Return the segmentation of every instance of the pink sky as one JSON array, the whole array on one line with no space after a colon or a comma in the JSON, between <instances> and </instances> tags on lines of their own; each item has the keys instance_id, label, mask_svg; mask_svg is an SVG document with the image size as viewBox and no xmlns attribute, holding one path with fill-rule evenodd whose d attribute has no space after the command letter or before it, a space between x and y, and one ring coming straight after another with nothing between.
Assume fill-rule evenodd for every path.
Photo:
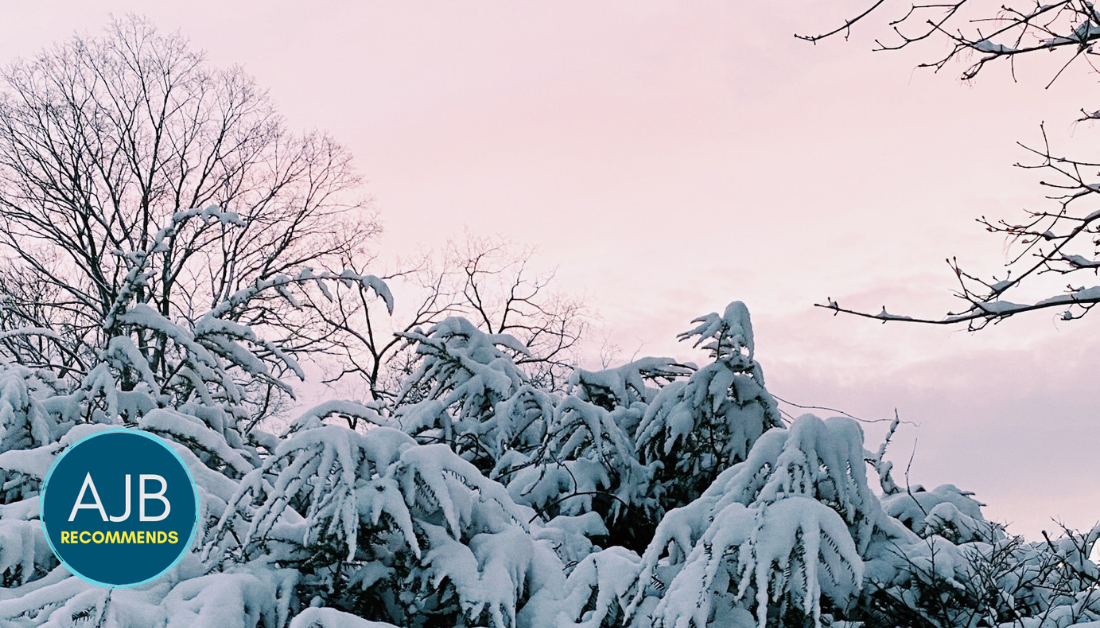
<instances>
[{"instance_id":1,"label":"pink sky","mask_svg":"<svg viewBox=\"0 0 1100 628\"><path fill-rule=\"evenodd\" d=\"M559 289L585 295L604 332L626 353L690 356L673 338L695 316L743 299L753 311L759 358L774 393L793 401L837 407L866 418L891 416L894 408L920 428L906 427L892 452L901 468L918 440L910 480L930 486L946 481L977 492L991 515L1030 535L1050 526L1051 516L1082 527L1100 519L1100 474L1094 461L1099 423L1094 399L1100 316L1066 326L1043 313L973 335L963 331L835 318L810 306L830 296L847 305L935 314L951 306L945 257L957 254L975 269L995 270L1003 245L972 222L980 214L1011 215L1039 195L1032 178L1010 167L1026 155L1013 142L1034 139L1043 119L1054 138L1088 137L1088 129L1070 124L1081 106L1085 80L1074 76L1043 92L1050 66L1023 66L1016 86L997 67L974 86L958 85L955 68L938 75L912 68L934 52L871 54L867 36L810 46L791 37L835 24L846 13L834 3L622 2L219 2L155 3L98 1L4 4L0 10L0 63L35 52L76 30L98 31L112 13L141 12L165 30L180 29L218 65L241 64L267 88L294 127L322 127L351 147L386 224L382 247L387 253L437 245L468 230L538 246L540 265L558 268ZM881 34L881 22L867 26L867 35ZM872 448L881 429L870 426Z\"/></svg>"}]
</instances>

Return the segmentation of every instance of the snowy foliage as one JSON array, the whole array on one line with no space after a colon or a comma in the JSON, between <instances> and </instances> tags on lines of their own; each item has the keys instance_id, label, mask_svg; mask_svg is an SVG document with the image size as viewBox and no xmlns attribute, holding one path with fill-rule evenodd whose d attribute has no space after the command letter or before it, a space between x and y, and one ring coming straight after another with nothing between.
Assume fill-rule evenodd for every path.
<instances>
[{"instance_id":1,"label":"snowy foliage","mask_svg":"<svg viewBox=\"0 0 1100 628\"><path fill-rule=\"evenodd\" d=\"M501 409L501 416L497 417L497 406L513 397L537 395L533 389L524 386L527 380L513 360L528 350L511 335L486 333L464 318L451 317L435 325L427 333L418 330L403 335L413 344L420 359L419 366L406 381L398 400L397 418L403 428L422 442L438 442L446 444L482 469L493 468L500 457L509 449L532 442L531 429L539 430L539 425L521 425L517 431L511 421L524 422L530 409L526 399L515 399ZM536 396L533 420L539 421L542 405Z\"/></svg>"},{"instance_id":2,"label":"snowy foliage","mask_svg":"<svg viewBox=\"0 0 1100 628\"><path fill-rule=\"evenodd\" d=\"M312 420L298 425L261 467L244 478L207 548L222 548L228 532L243 545L230 551L236 561L275 559L310 575L309 588L329 593L327 603L377 619L408 626L419 625L425 617L450 617L450 625L489 625L500 628L516 627L517 616L562 578L561 563L548 545L535 541L525 523L530 514L513 503L503 487L483 476L477 469L441 444L421 446L400 431L380 426L362 433ZM214 562L226 562L227 557L213 556Z\"/></svg>"},{"instance_id":3,"label":"snowy foliage","mask_svg":"<svg viewBox=\"0 0 1100 628\"><path fill-rule=\"evenodd\" d=\"M776 402L765 390L762 370L754 358L754 341L749 313L743 302L730 303L722 315L712 313L694 320L700 325L680 335L681 340L690 340L710 353L713 362L696 371L685 381L674 382L662 388L647 409L638 428L637 446L644 463L655 463L658 484L654 493L664 511L690 502L703 493L724 469L745 459L756 440L769 429L781 425Z\"/></svg>"},{"instance_id":4,"label":"snowy foliage","mask_svg":"<svg viewBox=\"0 0 1100 628\"><path fill-rule=\"evenodd\" d=\"M657 580L665 591L653 612L654 625L675 627L744 624L754 613L760 626L766 625L769 612L784 614L793 610L820 621L822 596L837 608L846 609L859 594L864 567L857 545L866 545L879 505L867 488L863 459L862 436L858 426L848 419L821 420L807 415L795 421L789 429L774 428L756 442L747 460L724 471L697 501L666 514L643 558L638 586ZM646 602L647 588L638 590L632 609Z\"/></svg>"},{"instance_id":5,"label":"snowy foliage","mask_svg":"<svg viewBox=\"0 0 1100 628\"><path fill-rule=\"evenodd\" d=\"M765 387L747 309L740 302L698 319L682 337L710 354L702 368L665 358L645 358L597 372L576 368L564 388L547 388L519 366L528 349L514 338L454 317L402 335L418 359L393 403L329 400L304 412L279 435L264 432L271 394L294 395L288 377L305 377L288 345L240 322L240 312L275 299L295 306L308 289L331 295L334 283L371 291L390 308L394 300L383 281L356 273L303 270L256 280L193 318L171 318L141 298L152 276L144 262L188 220L217 220L232 229L235 217L212 207L177 213L147 248L129 255L129 273L103 322L96 360L85 372L8 361L0 365L0 626L343 628L487 626L493 628L685 628L814 625L1061 628L1100 621L1097 566L1089 560L1100 529L1028 543L985 519L974 496L953 486L899 488L881 449L867 452L859 425L850 419L803 416L784 426ZM170 440L196 478L201 503L199 539L191 553L163 579L134 589L106 591L71 577L49 551L38 518L38 492L50 464L66 447L94 431L121 427L140 428ZM872 491L868 470L875 472L881 492Z\"/></svg>"},{"instance_id":6,"label":"snowy foliage","mask_svg":"<svg viewBox=\"0 0 1100 628\"><path fill-rule=\"evenodd\" d=\"M1066 626L1100 619L1096 567L1088 558L1100 530L1029 544L985 520L973 496L952 486L903 490L893 482L883 451L866 451L860 426L850 419L804 416L784 426L764 385L747 309L737 301L681 336L706 350L711 361L700 368L665 358L645 358L602 371L575 370L564 389L547 389L519 368L525 345L456 317L403 336L418 359L393 404L332 399L304 411L277 435L264 431L267 409L257 391L294 391L287 377L304 375L294 356L229 314L257 299L293 300L305 290L351 281L391 302L387 286L371 276L305 270L257 282L191 320L170 319L137 298L148 277L135 254L131 283L106 323L98 362L83 375L14 363L0 365L0 626L28 627L433 628L680 628L829 625L844 621L866 626ZM51 463L64 448L92 432L121 426L143 429L169 440L189 467L199 488L201 527L193 551L162 579L133 589L101 590L70 576L49 551L38 518L38 489ZM225 217L214 208L174 217ZM877 472L881 494L872 490L868 471Z\"/></svg>"}]
</instances>

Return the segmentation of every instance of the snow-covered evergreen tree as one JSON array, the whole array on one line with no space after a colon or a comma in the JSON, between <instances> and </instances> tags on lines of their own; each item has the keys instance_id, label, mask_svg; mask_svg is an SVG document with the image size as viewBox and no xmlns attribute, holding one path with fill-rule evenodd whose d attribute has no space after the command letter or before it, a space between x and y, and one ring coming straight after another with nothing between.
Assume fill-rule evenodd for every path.
<instances>
[{"instance_id":1,"label":"snow-covered evergreen tree","mask_svg":"<svg viewBox=\"0 0 1100 628\"><path fill-rule=\"evenodd\" d=\"M547 403L527 383L526 378L515 363L515 358L528 350L511 335L486 333L464 318L453 317L436 324L426 332L416 330L404 335L413 344L420 359L418 368L408 378L397 401L396 417L403 429L423 442L443 442L482 470L492 469L507 451L515 448L526 449L537 443L545 427L540 411ZM497 416L498 405L517 396L523 397L502 408L501 416ZM534 403L534 414L530 416L528 400Z\"/></svg>"},{"instance_id":2,"label":"snow-covered evergreen tree","mask_svg":"<svg viewBox=\"0 0 1100 628\"><path fill-rule=\"evenodd\" d=\"M693 374L685 381L675 382L663 388L647 409L638 430L637 445L644 461L658 463L657 496L664 511L693 501L728 467L745 459L756 440L769 429L781 425L775 400L765 391L762 370L754 358L754 339L748 308L742 302L732 302L721 315L712 313L694 320L698 326L680 335L681 340L692 340L708 352L713 361Z\"/></svg>"},{"instance_id":3,"label":"snow-covered evergreen tree","mask_svg":"<svg viewBox=\"0 0 1100 628\"><path fill-rule=\"evenodd\" d=\"M209 547L225 548L229 533L242 543L212 558L293 566L300 573L299 594L366 618L407 626L438 625L512 627L531 624L523 616L547 612L560 587L564 568L550 546L530 535L530 512L514 504L503 487L487 478L443 444L421 445L398 430L381 426L361 434L308 416L296 422L290 434L260 468L244 478Z\"/></svg>"}]
</instances>

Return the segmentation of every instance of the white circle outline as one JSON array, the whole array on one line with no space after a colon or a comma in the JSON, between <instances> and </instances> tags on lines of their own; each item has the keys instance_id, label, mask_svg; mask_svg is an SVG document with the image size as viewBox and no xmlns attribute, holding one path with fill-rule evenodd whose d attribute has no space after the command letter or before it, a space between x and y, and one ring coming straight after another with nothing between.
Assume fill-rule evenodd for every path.
<instances>
[{"instance_id":1,"label":"white circle outline","mask_svg":"<svg viewBox=\"0 0 1100 628\"><path fill-rule=\"evenodd\" d=\"M67 446L52 463L42 483L39 493L39 512L42 529L48 545L55 556L68 571L83 581L93 585L105 588L126 588L138 586L159 578L180 563L185 555L191 551L197 532L201 511L198 488L189 468L180 454L173 449L167 440L148 432L135 428L123 428L113 427L86 436ZM195 499L195 519L186 547L173 562L164 569L153 576L139 582L122 584L103 583L87 577L71 567L61 556L53 544L44 517L44 508L47 485L54 471L62 459L75 447L98 436L118 433L133 434L147 438L168 450L180 464L189 479Z\"/></svg>"}]
</instances>

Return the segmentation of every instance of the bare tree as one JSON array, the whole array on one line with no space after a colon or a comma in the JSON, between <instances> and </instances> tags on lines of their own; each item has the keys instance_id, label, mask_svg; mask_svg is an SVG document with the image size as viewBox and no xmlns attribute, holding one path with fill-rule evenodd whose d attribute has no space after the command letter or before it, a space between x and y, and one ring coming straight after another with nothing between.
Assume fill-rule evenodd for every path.
<instances>
[{"instance_id":1,"label":"bare tree","mask_svg":"<svg viewBox=\"0 0 1100 628\"><path fill-rule=\"evenodd\" d=\"M461 288L460 310L490 334L510 334L520 340L528 350L528 355L517 356L516 363L541 386L553 389L564 383L563 374L570 369L572 354L588 328L588 321L582 300L551 290L554 272L539 273L531 269L532 249L517 249L502 240L467 237L464 243L452 242L449 249L452 267L458 269Z\"/></svg>"},{"instance_id":2,"label":"bare tree","mask_svg":"<svg viewBox=\"0 0 1100 628\"><path fill-rule=\"evenodd\" d=\"M1061 320L1076 320L1100 303L1100 285L1084 285L1081 278L1100 272L1100 156L1069 155L1053 150L1044 128L1038 146L1022 146L1033 158L1018 167L1045 172L1050 177L1042 182L1052 207L1030 210L1016 218L978 218L978 222L989 232L1002 235L1014 246L1004 278L978 276L963 269L955 257L947 261L958 281L957 295L963 302L962 308L939 317L898 316L885 311L874 313L842 307L831 299L819 307L885 321L902 320L934 324L965 324L973 330L1018 314L1055 308ZM1100 38L1100 15L1087 0L1062 0L1047 4L1029 1L991 5L970 0L920 4L874 0L867 8L828 32L795 36L814 43L830 37L849 35L853 27L895 9L887 18L890 36L875 40L877 50L897 50L933 40L947 43L946 51L920 66L940 70L953 60L970 60L961 77L969 81L994 63L1005 62L1015 78L1015 66L1027 54L1043 52L1062 53L1047 88L1075 63L1096 74L1094 42ZM1078 121L1087 123L1100 119L1100 111L1089 112L1087 107ZM1039 299L1018 296L1034 288L1042 291ZM1061 279L1054 283L1042 277Z\"/></svg>"},{"instance_id":3,"label":"bare tree","mask_svg":"<svg viewBox=\"0 0 1100 628\"><path fill-rule=\"evenodd\" d=\"M50 368L61 376L84 374L112 333L113 307L128 299L148 306L167 319L189 324L218 306L222 320L277 330L279 349L289 355L325 348L329 339L312 328L321 323L280 292L242 290L311 268L339 272L346 260L364 260L366 242L379 230L347 151L326 134L289 132L266 94L240 68L212 69L182 36L160 34L144 19L129 17L112 22L102 36L77 36L30 59L19 60L0 73L0 255L7 259L0 271L0 351L19 362ZM140 329L133 332L153 371L167 376L169 337ZM174 220L187 209L214 205L222 210L186 220ZM126 279L138 267L145 276L139 283ZM136 286L140 294L123 295L124 286ZM239 294L251 295L245 303L232 301Z\"/></svg>"},{"instance_id":4,"label":"bare tree","mask_svg":"<svg viewBox=\"0 0 1100 628\"><path fill-rule=\"evenodd\" d=\"M347 151L323 133L290 133L263 91L238 68L214 70L179 35L161 35L143 19L132 17L113 22L102 37L77 37L32 59L18 61L0 74L0 254L10 262L0 270L0 352L9 359L78 379L97 363L110 338L129 334L155 375L167 383L184 364L170 335L119 316L121 304L148 306L164 319L191 329L209 313L274 339L272 345L254 347L267 361L273 377L242 377L262 418L289 392L278 380L299 357L338 359L335 378L352 375L364 381L373 399L390 402L417 357L401 335L451 316L466 316L488 332L514 334L528 350L516 360L534 381L552 387L563 384L567 362L588 324L580 302L550 291L551 274L531 270L531 252L498 239L470 238L408 262L384 278L401 286L411 307L394 318L390 292L365 276L366 266L378 263L366 247L378 230L369 203L358 194L360 182ZM214 205L218 211L188 212Z\"/></svg>"},{"instance_id":5,"label":"bare tree","mask_svg":"<svg viewBox=\"0 0 1100 628\"><path fill-rule=\"evenodd\" d=\"M382 299L359 284L343 290L331 300L315 298L310 304L329 326L340 331L339 367L330 375L329 382L350 376L362 380L372 399L387 404L394 401L403 381L413 370L418 356L410 348L404 336L418 328L428 327L450 316L464 316L486 333L514 335L528 351L513 358L534 384L553 389L564 385L580 343L589 327L589 316L581 300L552 290L553 273L533 270L533 251L500 238L467 236L462 240L451 240L442 250L399 262L400 270L382 276L404 296L392 317Z\"/></svg>"}]
</instances>

